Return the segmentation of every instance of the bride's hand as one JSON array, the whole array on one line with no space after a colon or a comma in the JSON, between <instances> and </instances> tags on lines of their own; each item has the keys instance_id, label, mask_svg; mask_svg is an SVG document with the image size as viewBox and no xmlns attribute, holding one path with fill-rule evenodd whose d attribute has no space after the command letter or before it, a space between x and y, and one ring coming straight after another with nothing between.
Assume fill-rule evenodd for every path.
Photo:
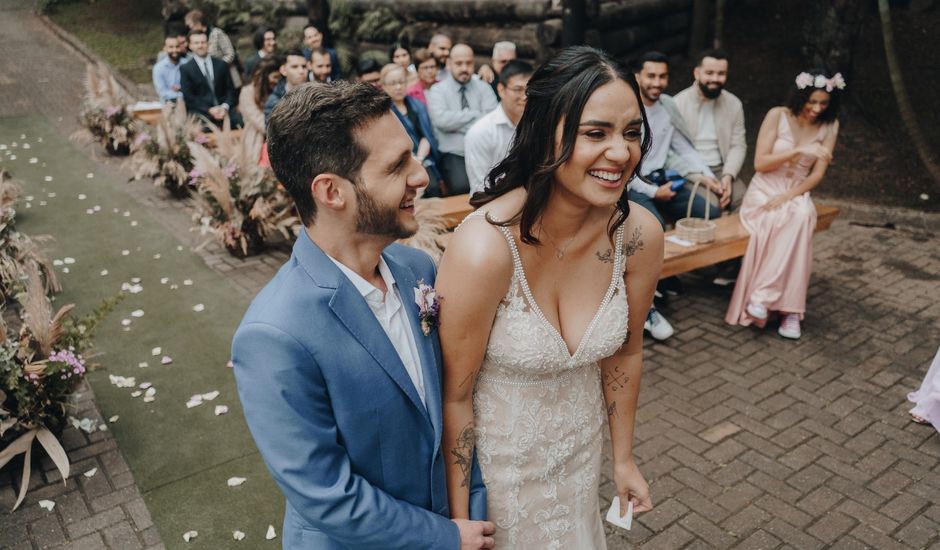
<instances>
[{"instance_id":1,"label":"bride's hand","mask_svg":"<svg viewBox=\"0 0 940 550\"><path fill-rule=\"evenodd\" d=\"M614 465L614 479L621 505L620 515L622 516L626 513L628 500L634 500L634 514L652 510L653 506L650 495L649 487L633 460L619 464Z\"/></svg>"}]
</instances>

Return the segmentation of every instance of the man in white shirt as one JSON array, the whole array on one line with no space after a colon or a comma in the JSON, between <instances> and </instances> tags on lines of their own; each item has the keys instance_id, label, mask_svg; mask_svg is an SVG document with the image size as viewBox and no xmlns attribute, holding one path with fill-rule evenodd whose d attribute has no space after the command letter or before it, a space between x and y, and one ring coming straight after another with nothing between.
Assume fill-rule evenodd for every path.
<instances>
[{"instance_id":1,"label":"man in white shirt","mask_svg":"<svg viewBox=\"0 0 940 550\"><path fill-rule=\"evenodd\" d=\"M526 104L526 86L534 70L530 64L522 61L512 60L505 65L499 76L497 91L501 101L498 107L477 121L467 132L465 139L465 160L471 195L484 189L486 177L490 170L507 155L513 138L516 126L521 118Z\"/></svg>"},{"instance_id":2,"label":"man in white shirt","mask_svg":"<svg viewBox=\"0 0 940 550\"><path fill-rule=\"evenodd\" d=\"M715 49L702 52L693 71L694 81L692 85L675 96L675 102L694 140L694 145L705 162L715 174L719 175L722 189L727 199L721 203L733 211L741 204L746 187L738 176L743 165L747 150L743 105L738 97L724 89L729 67L728 55L724 50Z\"/></svg>"},{"instance_id":3,"label":"man in white shirt","mask_svg":"<svg viewBox=\"0 0 940 550\"><path fill-rule=\"evenodd\" d=\"M436 328L438 302L423 293L433 287L437 269L425 252L394 242L417 231L414 206L418 191L429 183L427 172L412 154L412 141L391 109L391 97L366 84L341 81L328 86L306 82L289 91L271 112L267 133L272 168L293 199L303 225L290 258L253 301L232 341L232 363L245 418L266 465L286 498L283 548L415 548L468 549L493 548L494 524L485 521L486 495L477 463L472 464L470 519L450 519L442 447L441 353Z\"/></svg>"},{"instance_id":4,"label":"man in white shirt","mask_svg":"<svg viewBox=\"0 0 940 550\"><path fill-rule=\"evenodd\" d=\"M468 193L470 188L465 165L465 134L475 122L498 106L496 96L489 85L481 80L473 77L474 71L474 52L467 44L457 44L451 49L448 59L449 76L441 82L435 85L426 93L430 116L438 142L441 159L439 165L448 193L452 195Z\"/></svg>"}]
</instances>

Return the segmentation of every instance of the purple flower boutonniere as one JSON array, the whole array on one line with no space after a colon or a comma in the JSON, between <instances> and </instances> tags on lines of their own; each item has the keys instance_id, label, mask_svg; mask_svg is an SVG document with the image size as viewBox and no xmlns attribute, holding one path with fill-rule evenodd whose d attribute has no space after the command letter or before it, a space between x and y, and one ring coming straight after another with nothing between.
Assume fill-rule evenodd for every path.
<instances>
[{"instance_id":1,"label":"purple flower boutonniere","mask_svg":"<svg viewBox=\"0 0 940 550\"><path fill-rule=\"evenodd\" d=\"M439 296L433 287L424 283L423 279L417 281L417 286L414 290L416 303L419 309L419 317L422 331L425 336L429 336L431 330L439 326L440 303L444 297Z\"/></svg>"}]
</instances>

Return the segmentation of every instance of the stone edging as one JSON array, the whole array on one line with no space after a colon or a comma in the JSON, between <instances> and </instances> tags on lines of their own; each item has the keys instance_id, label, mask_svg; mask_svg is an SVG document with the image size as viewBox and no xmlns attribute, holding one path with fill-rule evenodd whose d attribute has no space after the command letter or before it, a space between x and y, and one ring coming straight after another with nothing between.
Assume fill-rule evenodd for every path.
<instances>
[{"instance_id":1,"label":"stone edging","mask_svg":"<svg viewBox=\"0 0 940 550\"><path fill-rule=\"evenodd\" d=\"M921 211L910 208L875 205L830 198L821 198L817 201L840 208L839 219L860 224L882 227L892 226L897 229L920 233L940 234L940 213Z\"/></svg>"}]
</instances>

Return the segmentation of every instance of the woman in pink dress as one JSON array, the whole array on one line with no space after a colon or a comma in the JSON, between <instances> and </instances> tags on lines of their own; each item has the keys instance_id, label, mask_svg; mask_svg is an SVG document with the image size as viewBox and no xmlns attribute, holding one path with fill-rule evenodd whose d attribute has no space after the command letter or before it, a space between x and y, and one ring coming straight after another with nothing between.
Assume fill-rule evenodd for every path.
<instances>
[{"instance_id":1,"label":"woman in pink dress","mask_svg":"<svg viewBox=\"0 0 940 550\"><path fill-rule=\"evenodd\" d=\"M801 336L800 323L804 314L812 261L812 239L816 222L816 211L809 192L820 183L831 160L839 128L837 117L839 99L845 83L840 73L829 78L819 70L799 74L787 105L771 108L760 127L755 154L755 174L749 185L740 210L741 223L751 235L725 321L731 324L764 326L772 311L781 315L779 335L796 340Z\"/></svg>"},{"instance_id":2,"label":"woman in pink dress","mask_svg":"<svg viewBox=\"0 0 940 550\"><path fill-rule=\"evenodd\" d=\"M912 420L920 424L930 424L940 432L940 349L938 351L931 366L919 389L915 392L908 394L908 400L916 404L909 412Z\"/></svg>"}]
</instances>

